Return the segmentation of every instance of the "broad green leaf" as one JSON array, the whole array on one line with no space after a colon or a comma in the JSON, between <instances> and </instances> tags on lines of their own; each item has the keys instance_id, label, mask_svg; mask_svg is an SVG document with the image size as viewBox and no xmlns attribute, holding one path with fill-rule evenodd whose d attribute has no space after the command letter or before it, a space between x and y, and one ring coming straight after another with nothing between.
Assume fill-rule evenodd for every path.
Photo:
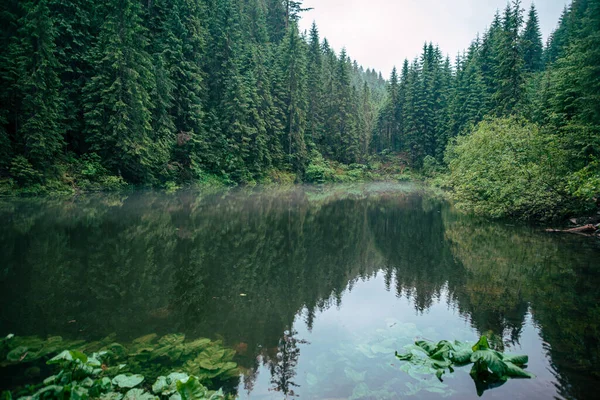
<instances>
[{"instance_id":1,"label":"broad green leaf","mask_svg":"<svg viewBox=\"0 0 600 400\"><path fill-rule=\"evenodd\" d=\"M85 400L89 398L90 397L87 388L80 386L73 386L70 392L70 399L73 400Z\"/></svg>"},{"instance_id":2,"label":"broad green leaf","mask_svg":"<svg viewBox=\"0 0 600 400\"><path fill-rule=\"evenodd\" d=\"M132 389L127 392L123 398L123 400L158 400L158 397L146 392L141 389L135 388L137 389Z\"/></svg>"},{"instance_id":3,"label":"broad green leaf","mask_svg":"<svg viewBox=\"0 0 600 400\"><path fill-rule=\"evenodd\" d=\"M178 381L176 385L177 387L177 391L180 395L182 400L200 400L207 399L208 395L208 390L200 383L196 377L192 376L185 382Z\"/></svg>"},{"instance_id":4,"label":"broad green leaf","mask_svg":"<svg viewBox=\"0 0 600 400\"><path fill-rule=\"evenodd\" d=\"M526 355L504 355L503 357L503 361L508 362L510 362L516 365L524 365L528 363L528 356Z\"/></svg>"},{"instance_id":5,"label":"broad green leaf","mask_svg":"<svg viewBox=\"0 0 600 400\"><path fill-rule=\"evenodd\" d=\"M115 392L110 392L108 393L107 393L100 395L99 400L120 400L124 397L123 396L121 393Z\"/></svg>"},{"instance_id":6,"label":"broad green leaf","mask_svg":"<svg viewBox=\"0 0 600 400\"><path fill-rule=\"evenodd\" d=\"M436 345L432 342L427 341L423 340L419 340L421 341L416 341L415 344L422 349L429 355L433 354L434 353L436 349Z\"/></svg>"},{"instance_id":7,"label":"broad green leaf","mask_svg":"<svg viewBox=\"0 0 600 400\"><path fill-rule=\"evenodd\" d=\"M133 388L138 385L144 380L143 376L138 374L134 375L128 374L120 374L112 379L112 384L117 386L121 388Z\"/></svg>"},{"instance_id":8,"label":"broad green leaf","mask_svg":"<svg viewBox=\"0 0 600 400\"><path fill-rule=\"evenodd\" d=\"M81 381L80 385L84 387L89 388L93 386L94 385L94 381L91 378L87 377L82 381Z\"/></svg>"},{"instance_id":9,"label":"broad green leaf","mask_svg":"<svg viewBox=\"0 0 600 400\"><path fill-rule=\"evenodd\" d=\"M185 373L180 373L176 372L168 375L167 377L163 376L158 377L156 382L152 385L152 391L156 394L167 395L171 395L177 391L177 382L179 381L186 382L189 377L189 375Z\"/></svg>"},{"instance_id":10,"label":"broad green leaf","mask_svg":"<svg viewBox=\"0 0 600 400\"><path fill-rule=\"evenodd\" d=\"M441 381L443 381L442 379L442 375L446 372L442 369L438 369L435 374L437 378Z\"/></svg>"},{"instance_id":11,"label":"broad green leaf","mask_svg":"<svg viewBox=\"0 0 600 400\"><path fill-rule=\"evenodd\" d=\"M527 378L535 378L535 375L524 370L510 361L505 361L506 369L506 375L510 377Z\"/></svg>"},{"instance_id":12,"label":"broad green leaf","mask_svg":"<svg viewBox=\"0 0 600 400\"><path fill-rule=\"evenodd\" d=\"M485 336L481 336L478 342L472 347L472 351L475 352L479 350L485 350L490 349L490 347L486 336L484 335Z\"/></svg>"},{"instance_id":13,"label":"broad green leaf","mask_svg":"<svg viewBox=\"0 0 600 400\"><path fill-rule=\"evenodd\" d=\"M6 357L7 360L13 362L18 362L22 360L23 358L27 356L29 348L25 346L18 346L9 352Z\"/></svg>"},{"instance_id":14,"label":"broad green leaf","mask_svg":"<svg viewBox=\"0 0 600 400\"><path fill-rule=\"evenodd\" d=\"M88 357L83 353L79 351L75 350L70 350L72 351L69 351L71 355L74 360L78 360L82 362L82 363L86 363L88 361Z\"/></svg>"},{"instance_id":15,"label":"broad green leaf","mask_svg":"<svg viewBox=\"0 0 600 400\"><path fill-rule=\"evenodd\" d=\"M49 360L47 362L48 365L56 364L60 364L64 362L66 362L73 361L73 357L70 351L66 350L60 353L56 356Z\"/></svg>"},{"instance_id":16,"label":"broad green leaf","mask_svg":"<svg viewBox=\"0 0 600 400\"><path fill-rule=\"evenodd\" d=\"M485 370L489 371L490 373L499 378L506 375L506 364L502 360L498 352L490 349L484 350L478 350L474 352L471 356L471 362L475 363L477 367L478 374Z\"/></svg>"},{"instance_id":17,"label":"broad green leaf","mask_svg":"<svg viewBox=\"0 0 600 400\"><path fill-rule=\"evenodd\" d=\"M409 361L413 358L413 354L411 353L401 354L396 351L395 354L396 357L401 360L405 361Z\"/></svg>"}]
</instances>

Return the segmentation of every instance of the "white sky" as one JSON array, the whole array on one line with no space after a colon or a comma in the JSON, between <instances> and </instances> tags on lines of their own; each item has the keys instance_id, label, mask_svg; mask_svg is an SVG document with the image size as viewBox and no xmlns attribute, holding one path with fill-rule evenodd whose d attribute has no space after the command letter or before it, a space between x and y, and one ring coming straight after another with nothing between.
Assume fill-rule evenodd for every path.
<instances>
[{"instance_id":1,"label":"white sky","mask_svg":"<svg viewBox=\"0 0 600 400\"><path fill-rule=\"evenodd\" d=\"M497 9L503 12L508 0L304 0L303 6L315 8L303 14L300 26L301 31L309 30L313 20L316 21L322 40L325 36L337 52L346 46L348 55L366 68L374 68L379 71L387 78L393 66L401 67L404 58L411 60L419 54L425 41L439 45L443 53L450 55L452 62L457 53L467 48L472 40L490 24ZM571 2L567 0L536 0L535 4L538 11L544 42L555 27L565 5ZM522 4L527 16L532 0L523 0Z\"/></svg>"}]
</instances>

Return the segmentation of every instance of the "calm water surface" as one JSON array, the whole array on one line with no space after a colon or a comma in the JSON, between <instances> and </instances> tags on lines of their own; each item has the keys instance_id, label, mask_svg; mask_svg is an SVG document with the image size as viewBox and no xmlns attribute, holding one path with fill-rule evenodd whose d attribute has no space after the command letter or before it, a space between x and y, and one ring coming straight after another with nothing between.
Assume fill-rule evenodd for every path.
<instances>
[{"instance_id":1,"label":"calm water surface","mask_svg":"<svg viewBox=\"0 0 600 400\"><path fill-rule=\"evenodd\" d=\"M315 399L478 398L468 367L460 368L441 383L433 376L406 373L393 353L419 338L476 341L481 334L490 335L501 350L530 355L528 370L538 376L531 380L513 380L482 395L490 399L596 398L600 374L600 246L597 240L574 236L546 234L535 228L478 220L455 213L447 204L406 185L374 184L348 187L273 189L243 189L206 194L190 191L169 194L150 192L79 197L71 200L0 200L0 335L60 335L66 338L95 340L114 332L123 341L151 333L184 333L189 340L200 337L218 338L237 351L240 376L227 387L242 398L259 399ZM13 378L1 371L3 387Z\"/></svg>"}]
</instances>

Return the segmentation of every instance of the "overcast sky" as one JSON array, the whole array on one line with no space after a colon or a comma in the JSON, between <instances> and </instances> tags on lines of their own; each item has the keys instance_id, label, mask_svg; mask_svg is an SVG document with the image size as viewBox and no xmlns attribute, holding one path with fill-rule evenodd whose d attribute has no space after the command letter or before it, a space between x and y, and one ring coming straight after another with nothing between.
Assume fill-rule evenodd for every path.
<instances>
[{"instance_id":1,"label":"overcast sky","mask_svg":"<svg viewBox=\"0 0 600 400\"><path fill-rule=\"evenodd\" d=\"M507 0L305 0L303 5L315 9L304 13L300 25L302 31L309 29L312 21L316 21L322 38L326 37L334 49L339 52L345 46L350 57L366 68L374 68L382 72L387 79L394 64L400 68L405 57L411 60L420 53L424 42L429 41L439 45L444 54L449 54L453 61L458 51L465 50L478 33L482 33L491 22L497 9L504 10ZM562 10L569 0L536 0L535 4L538 11L544 41L556 26ZM523 7L528 11L532 0L523 0Z\"/></svg>"}]
</instances>

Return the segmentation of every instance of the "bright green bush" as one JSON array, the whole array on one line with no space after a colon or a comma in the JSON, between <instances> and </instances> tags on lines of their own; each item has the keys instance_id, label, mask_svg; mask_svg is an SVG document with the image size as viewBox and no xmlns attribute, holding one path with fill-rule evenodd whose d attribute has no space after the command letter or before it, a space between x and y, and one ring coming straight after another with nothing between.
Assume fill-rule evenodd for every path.
<instances>
[{"instance_id":1,"label":"bright green bush","mask_svg":"<svg viewBox=\"0 0 600 400\"><path fill-rule=\"evenodd\" d=\"M453 194L457 207L478 214L494 217L515 217L523 219L548 219L557 217L574 210L577 205L568 187L569 165L569 158L566 151L560 148L556 136L540 132L538 126L516 118L485 120L477 126L472 134L460 137L447 148L446 161L449 167L449 181L453 189Z\"/></svg>"},{"instance_id":2,"label":"bright green bush","mask_svg":"<svg viewBox=\"0 0 600 400\"><path fill-rule=\"evenodd\" d=\"M305 172L305 181L311 183L320 183L333 182L335 179L336 172L329 164L327 161L325 161L321 154L314 150L311 155L311 160Z\"/></svg>"}]
</instances>

